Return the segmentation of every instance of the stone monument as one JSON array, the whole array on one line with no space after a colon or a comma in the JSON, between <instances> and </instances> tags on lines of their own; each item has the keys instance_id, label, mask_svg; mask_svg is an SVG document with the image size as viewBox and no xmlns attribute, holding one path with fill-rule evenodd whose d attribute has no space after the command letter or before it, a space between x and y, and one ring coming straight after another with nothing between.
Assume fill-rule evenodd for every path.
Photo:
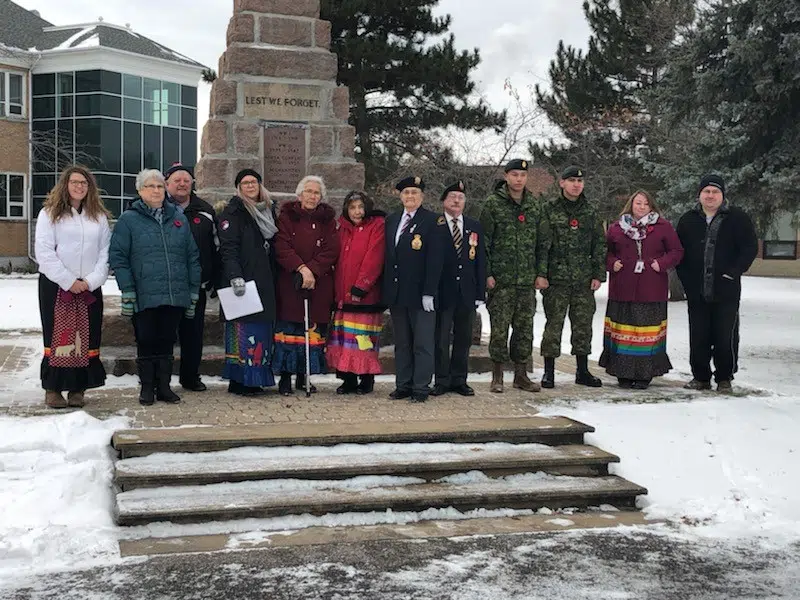
<instances>
[{"instance_id":1,"label":"stone monument","mask_svg":"<svg viewBox=\"0 0 800 600\"><path fill-rule=\"evenodd\" d=\"M297 183L304 175L319 175L326 181L329 201L341 198L351 189L364 189L364 168L354 160L354 128L348 124L349 110L348 88L336 85L337 56L330 52L331 23L319 19L320 0L234 0L234 11L227 30L227 48L219 61L218 76L212 85L209 118L204 127L201 142L201 156L196 168L198 194L210 202L227 201L235 192L233 183L236 173L243 168L252 168L263 174L264 184L278 202L294 196Z\"/></svg>"}]
</instances>

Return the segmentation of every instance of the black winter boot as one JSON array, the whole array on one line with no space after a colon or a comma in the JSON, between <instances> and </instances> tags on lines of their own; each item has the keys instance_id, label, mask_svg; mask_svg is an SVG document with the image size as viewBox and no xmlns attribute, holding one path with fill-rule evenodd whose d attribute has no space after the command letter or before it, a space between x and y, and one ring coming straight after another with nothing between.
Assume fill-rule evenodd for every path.
<instances>
[{"instance_id":1,"label":"black winter boot","mask_svg":"<svg viewBox=\"0 0 800 600\"><path fill-rule=\"evenodd\" d=\"M550 389L554 388L554 380L555 358L544 357L544 372L541 381L541 387Z\"/></svg>"},{"instance_id":2,"label":"black winter boot","mask_svg":"<svg viewBox=\"0 0 800 600\"><path fill-rule=\"evenodd\" d=\"M305 374L296 374L296 390L305 392L305 384L306 378ZM319 390L312 384L309 385L311 393L315 393Z\"/></svg>"},{"instance_id":3,"label":"black winter boot","mask_svg":"<svg viewBox=\"0 0 800 600\"><path fill-rule=\"evenodd\" d=\"M374 388L374 375L370 374L360 376L361 380L356 391L356 394L360 395L372 393Z\"/></svg>"},{"instance_id":4,"label":"black winter boot","mask_svg":"<svg viewBox=\"0 0 800 600\"><path fill-rule=\"evenodd\" d=\"M584 355L576 355L577 368L575 382L577 384L592 387L602 387L602 381L590 373L588 369L588 356Z\"/></svg>"},{"instance_id":5,"label":"black winter boot","mask_svg":"<svg viewBox=\"0 0 800 600\"><path fill-rule=\"evenodd\" d=\"M291 374L287 372L282 372L279 382L278 389L280 394L284 396L291 396L293 392L292 391Z\"/></svg>"},{"instance_id":6,"label":"black winter boot","mask_svg":"<svg viewBox=\"0 0 800 600\"><path fill-rule=\"evenodd\" d=\"M156 394L157 400L172 404L180 402L181 398L171 390L170 385L171 378L174 359L170 357L157 358L156 375L157 382L156 389Z\"/></svg>"},{"instance_id":7,"label":"black winter boot","mask_svg":"<svg viewBox=\"0 0 800 600\"><path fill-rule=\"evenodd\" d=\"M358 386L358 381L356 373L346 372L340 372L336 374L344 381L336 390L336 393L340 395L356 393Z\"/></svg>"},{"instance_id":8,"label":"black winter boot","mask_svg":"<svg viewBox=\"0 0 800 600\"><path fill-rule=\"evenodd\" d=\"M141 386L139 398L140 405L149 406L154 405L155 399L155 371L156 365L154 360L149 358L139 358L137 361L137 368Z\"/></svg>"}]
</instances>

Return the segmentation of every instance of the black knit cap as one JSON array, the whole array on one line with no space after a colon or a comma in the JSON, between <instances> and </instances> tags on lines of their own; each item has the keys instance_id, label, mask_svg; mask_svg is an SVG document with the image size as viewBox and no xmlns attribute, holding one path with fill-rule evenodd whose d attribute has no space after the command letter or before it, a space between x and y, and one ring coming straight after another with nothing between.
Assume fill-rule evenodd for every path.
<instances>
[{"instance_id":1,"label":"black knit cap","mask_svg":"<svg viewBox=\"0 0 800 600\"><path fill-rule=\"evenodd\" d=\"M562 172L560 176L561 180L565 180L569 178L581 178L585 177L585 171L581 168L575 165L570 165L565 168Z\"/></svg>"},{"instance_id":2,"label":"black knit cap","mask_svg":"<svg viewBox=\"0 0 800 600\"><path fill-rule=\"evenodd\" d=\"M255 177L259 184L262 183L262 178L260 174L256 171L252 169L247 168L242 170L236 175L235 182L235 187L239 186L243 178L247 176L251 176Z\"/></svg>"},{"instance_id":3,"label":"black knit cap","mask_svg":"<svg viewBox=\"0 0 800 600\"><path fill-rule=\"evenodd\" d=\"M192 167L182 165L181 163L177 162L172 165L164 174L165 180L168 180L173 173L180 171L184 171L188 173L193 180L194 176Z\"/></svg>"},{"instance_id":4,"label":"black knit cap","mask_svg":"<svg viewBox=\"0 0 800 600\"><path fill-rule=\"evenodd\" d=\"M410 176L403 179L398 182L395 187L399 192L407 188L412 187L417 187L423 192L425 188L425 184L421 177Z\"/></svg>"},{"instance_id":5,"label":"black knit cap","mask_svg":"<svg viewBox=\"0 0 800 600\"><path fill-rule=\"evenodd\" d=\"M721 190L724 197L725 193L725 182L723 178L719 175L715 174L707 174L702 177L699 185L698 194L706 187L711 186L715 187Z\"/></svg>"},{"instance_id":6,"label":"black knit cap","mask_svg":"<svg viewBox=\"0 0 800 600\"><path fill-rule=\"evenodd\" d=\"M528 171L529 161L522 159L513 159L508 162L504 168L504 172L507 173L512 170L521 170Z\"/></svg>"},{"instance_id":7,"label":"black knit cap","mask_svg":"<svg viewBox=\"0 0 800 600\"><path fill-rule=\"evenodd\" d=\"M460 180L445 188L442 193L440 198L440 202L443 202L448 194L448 193L453 192L460 192L465 193L465 187L464 182Z\"/></svg>"}]
</instances>

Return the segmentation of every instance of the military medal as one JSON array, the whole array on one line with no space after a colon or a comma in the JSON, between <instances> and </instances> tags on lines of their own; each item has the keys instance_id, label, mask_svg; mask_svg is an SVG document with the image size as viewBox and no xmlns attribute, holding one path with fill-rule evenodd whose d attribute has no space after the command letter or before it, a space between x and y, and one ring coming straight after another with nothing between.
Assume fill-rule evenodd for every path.
<instances>
[{"instance_id":1,"label":"military medal","mask_svg":"<svg viewBox=\"0 0 800 600\"><path fill-rule=\"evenodd\" d=\"M577 230L579 226L579 222L578 220L573 218L570 222L570 226L572 230Z\"/></svg>"},{"instance_id":2,"label":"military medal","mask_svg":"<svg viewBox=\"0 0 800 600\"><path fill-rule=\"evenodd\" d=\"M440 216L437 221L437 225L442 225L446 223L445 218L444 216Z\"/></svg>"},{"instance_id":3,"label":"military medal","mask_svg":"<svg viewBox=\"0 0 800 600\"><path fill-rule=\"evenodd\" d=\"M476 254L476 250L474 246L471 246L468 255L470 260L475 260Z\"/></svg>"},{"instance_id":4,"label":"military medal","mask_svg":"<svg viewBox=\"0 0 800 600\"><path fill-rule=\"evenodd\" d=\"M421 236L420 234L415 234L412 241L411 240L411 245L412 249L416 250L420 250L421 249L423 245L422 241Z\"/></svg>"},{"instance_id":5,"label":"military medal","mask_svg":"<svg viewBox=\"0 0 800 600\"><path fill-rule=\"evenodd\" d=\"M478 234L475 232L471 232L469 238L469 242L468 242L470 246L475 247L478 245Z\"/></svg>"}]
</instances>

